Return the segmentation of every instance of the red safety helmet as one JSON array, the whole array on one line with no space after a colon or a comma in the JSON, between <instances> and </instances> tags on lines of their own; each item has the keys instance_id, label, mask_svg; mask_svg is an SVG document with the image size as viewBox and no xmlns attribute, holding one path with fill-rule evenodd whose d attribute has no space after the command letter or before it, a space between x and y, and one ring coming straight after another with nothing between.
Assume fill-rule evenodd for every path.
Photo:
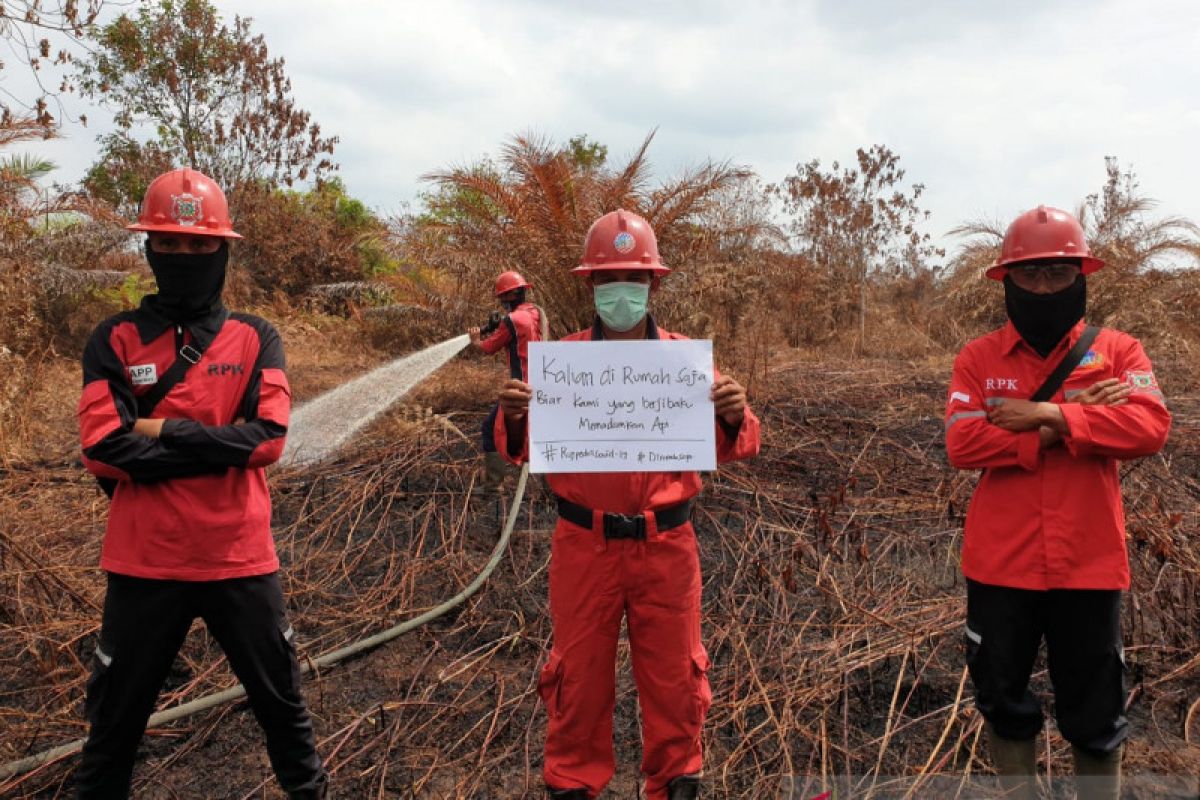
<instances>
[{"instance_id":1,"label":"red safety helmet","mask_svg":"<svg viewBox=\"0 0 1200 800\"><path fill-rule=\"evenodd\" d=\"M507 271L500 274L497 278L495 284L495 294L497 297L517 289L524 288L532 288L532 284L528 283L521 274L515 271Z\"/></svg>"},{"instance_id":2,"label":"red safety helmet","mask_svg":"<svg viewBox=\"0 0 1200 800\"><path fill-rule=\"evenodd\" d=\"M630 269L649 270L657 276L669 273L670 269L661 263L654 231L646 220L637 214L626 210L617 210L606 214L595 221L590 228L585 239L583 261L571 271L585 276L593 271Z\"/></svg>"},{"instance_id":3,"label":"red safety helmet","mask_svg":"<svg viewBox=\"0 0 1200 800\"><path fill-rule=\"evenodd\" d=\"M1083 229L1077 219L1068 212L1043 205L1022 214L1013 221L1006 232L999 257L986 272L987 277L997 280L1003 280L1010 265L1028 261L1053 258L1068 258L1079 259L1081 263L1081 273L1085 275L1095 272L1104 266L1104 260L1092 256L1086 243Z\"/></svg>"},{"instance_id":4,"label":"red safety helmet","mask_svg":"<svg viewBox=\"0 0 1200 800\"><path fill-rule=\"evenodd\" d=\"M142 201L137 222L126 227L133 231L173 233L239 239L243 238L232 229L226 198L218 185L206 175L187 167L162 174L151 182Z\"/></svg>"}]
</instances>

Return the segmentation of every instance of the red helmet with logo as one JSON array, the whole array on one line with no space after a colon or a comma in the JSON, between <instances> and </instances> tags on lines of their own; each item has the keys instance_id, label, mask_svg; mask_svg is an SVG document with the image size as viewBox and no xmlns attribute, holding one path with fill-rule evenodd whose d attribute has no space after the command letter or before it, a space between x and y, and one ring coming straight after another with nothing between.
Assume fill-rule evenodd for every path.
<instances>
[{"instance_id":1,"label":"red helmet with logo","mask_svg":"<svg viewBox=\"0 0 1200 800\"><path fill-rule=\"evenodd\" d=\"M141 205L137 222L126 227L133 231L173 233L239 239L243 238L233 230L224 193L211 178L195 170L184 168L165 173L155 178L148 187Z\"/></svg>"},{"instance_id":2,"label":"red helmet with logo","mask_svg":"<svg viewBox=\"0 0 1200 800\"><path fill-rule=\"evenodd\" d=\"M590 228L585 239L582 263L571 272L583 275L599 270L649 270L657 276L669 273L670 269L661 263L654 231L644 218L630 211L618 210L606 214L595 221Z\"/></svg>"},{"instance_id":3,"label":"red helmet with logo","mask_svg":"<svg viewBox=\"0 0 1200 800\"><path fill-rule=\"evenodd\" d=\"M521 274L515 271L507 271L500 274L497 278L495 284L495 294L498 298L501 295L517 289L527 287L532 289L532 284L528 283Z\"/></svg>"},{"instance_id":4,"label":"red helmet with logo","mask_svg":"<svg viewBox=\"0 0 1200 800\"><path fill-rule=\"evenodd\" d=\"M1022 214L1013 221L1006 232L999 257L986 272L987 277L997 280L1003 280L1011 265L1028 261L1053 258L1071 258L1080 260L1082 274L1086 275L1095 272L1104 266L1103 260L1092 256L1086 243L1082 227L1076 218L1068 212L1043 205Z\"/></svg>"}]
</instances>

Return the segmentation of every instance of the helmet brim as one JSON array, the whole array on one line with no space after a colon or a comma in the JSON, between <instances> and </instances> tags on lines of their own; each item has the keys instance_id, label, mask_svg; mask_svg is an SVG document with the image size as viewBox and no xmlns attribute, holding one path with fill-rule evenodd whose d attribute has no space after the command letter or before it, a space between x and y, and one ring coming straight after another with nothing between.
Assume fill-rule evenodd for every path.
<instances>
[{"instance_id":1,"label":"helmet brim","mask_svg":"<svg viewBox=\"0 0 1200 800\"><path fill-rule=\"evenodd\" d=\"M495 296L499 297L510 292L525 288L531 289L534 288L534 284L530 283L523 283L518 285L514 286L495 292Z\"/></svg>"},{"instance_id":2,"label":"helmet brim","mask_svg":"<svg viewBox=\"0 0 1200 800\"><path fill-rule=\"evenodd\" d=\"M231 230L220 232L216 232L203 228L198 228L194 226L188 226L165 224L152 224L135 223L125 226L126 230L137 232L147 232L172 233L206 237L236 239L243 239L241 235Z\"/></svg>"},{"instance_id":3,"label":"helmet brim","mask_svg":"<svg viewBox=\"0 0 1200 800\"><path fill-rule=\"evenodd\" d=\"M1079 259L1082 275L1089 275L1099 270L1105 266L1105 262L1101 259L1091 256L1080 256L1054 252L1052 253L1036 254L1013 260L997 260L985 273L985 277L1002 282L1010 268L1025 262L1053 258L1064 259Z\"/></svg>"},{"instance_id":4,"label":"helmet brim","mask_svg":"<svg viewBox=\"0 0 1200 800\"><path fill-rule=\"evenodd\" d=\"M627 270L648 271L657 276L661 276L670 273L671 269L661 264L648 264L638 261L631 262L615 262L604 264L582 264L571 270L573 274L585 276L593 272L602 271Z\"/></svg>"}]
</instances>

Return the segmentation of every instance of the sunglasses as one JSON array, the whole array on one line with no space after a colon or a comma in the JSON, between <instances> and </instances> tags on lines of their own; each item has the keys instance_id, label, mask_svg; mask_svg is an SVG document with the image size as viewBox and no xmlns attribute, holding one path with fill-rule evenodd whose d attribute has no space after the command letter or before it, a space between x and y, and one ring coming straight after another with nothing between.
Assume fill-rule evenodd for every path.
<instances>
[{"instance_id":1,"label":"sunglasses","mask_svg":"<svg viewBox=\"0 0 1200 800\"><path fill-rule=\"evenodd\" d=\"M1024 264L1011 267L1010 271L1022 278L1033 282L1040 277L1055 283L1068 280L1072 280L1080 273L1080 267L1074 264L1066 263L1059 264Z\"/></svg>"}]
</instances>

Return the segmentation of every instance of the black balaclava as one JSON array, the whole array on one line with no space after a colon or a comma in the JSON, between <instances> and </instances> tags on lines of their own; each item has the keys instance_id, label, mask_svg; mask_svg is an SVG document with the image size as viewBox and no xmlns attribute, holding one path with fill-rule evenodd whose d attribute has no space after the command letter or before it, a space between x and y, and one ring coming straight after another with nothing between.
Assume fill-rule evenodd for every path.
<instances>
[{"instance_id":1,"label":"black balaclava","mask_svg":"<svg viewBox=\"0 0 1200 800\"><path fill-rule=\"evenodd\" d=\"M510 301L501 301L501 304L505 311L510 312L514 310L526 301L526 296L525 287L521 287L515 291L514 299Z\"/></svg>"},{"instance_id":2,"label":"black balaclava","mask_svg":"<svg viewBox=\"0 0 1200 800\"><path fill-rule=\"evenodd\" d=\"M1072 285L1060 291L1048 294L1039 294L1020 288L1007 274L1004 279L1006 309L1009 318L1021 336L1043 359L1047 357L1076 323L1084 316L1086 305L1086 279L1081 273Z\"/></svg>"},{"instance_id":3,"label":"black balaclava","mask_svg":"<svg viewBox=\"0 0 1200 800\"><path fill-rule=\"evenodd\" d=\"M203 319L222 307L221 298L229 255L228 241L223 240L219 248L211 253L163 253L152 250L147 240L145 248L146 257L157 283L158 293L150 299L153 308L175 323Z\"/></svg>"}]
</instances>

